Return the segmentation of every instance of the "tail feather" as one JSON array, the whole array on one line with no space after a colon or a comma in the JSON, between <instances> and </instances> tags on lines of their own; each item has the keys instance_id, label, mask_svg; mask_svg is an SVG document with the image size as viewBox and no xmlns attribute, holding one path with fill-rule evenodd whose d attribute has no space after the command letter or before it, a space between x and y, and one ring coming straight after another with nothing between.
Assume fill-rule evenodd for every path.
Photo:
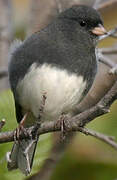
<instances>
[{"instance_id":1,"label":"tail feather","mask_svg":"<svg viewBox=\"0 0 117 180\"><path fill-rule=\"evenodd\" d=\"M9 171L10 170L11 170L19 168L23 174L28 175L30 173L32 166L34 157L37 144L38 140L38 138L35 140L21 140L20 142L16 143L14 143L10 156L10 162L9 160L7 166Z\"/></svg>"}]
</instances>

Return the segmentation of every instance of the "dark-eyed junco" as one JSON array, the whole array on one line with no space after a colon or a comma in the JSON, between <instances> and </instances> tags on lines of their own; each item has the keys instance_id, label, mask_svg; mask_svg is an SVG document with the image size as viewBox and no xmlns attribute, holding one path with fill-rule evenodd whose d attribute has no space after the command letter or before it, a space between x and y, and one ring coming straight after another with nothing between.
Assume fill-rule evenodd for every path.
<instances>
[{"instance_id":1,"label":"dark-eyed junco","mask_svg":"<svg viewBox=\"0 0 117 180\"><path fill-rule=\"evenodd\" d=\"M95 77L97 69L97 65L95 53L95 49L99 36L105 34L106 32L103 26L102 20L98 12L94 9L90 7L82 5L76 5L72 7L59 14L57 18L50 24L44 29L34 34L21 43L16 43L11 53L10 59L9 70L9 77L12 91L14 96L16 112L16 117L19 124L24 116L29 111L29 115L26 119L25 123L25 127L29 126L35 123L39 116L42 99L43 94L46 93L46 98L43 115L42 116L42 121L57 120L61 114L72 114L76 106L82 99L87 93L91 87ZM27 156L24 156L23 149L25 150L29 144L31 140L23 140L14 144L12 151L10 155L10 159L8 163L8 169L10 170L18 168L25 174L29 174L31 169L36 146L37 142L34 143L30 148Z\"/></svg>"}]
</instances>

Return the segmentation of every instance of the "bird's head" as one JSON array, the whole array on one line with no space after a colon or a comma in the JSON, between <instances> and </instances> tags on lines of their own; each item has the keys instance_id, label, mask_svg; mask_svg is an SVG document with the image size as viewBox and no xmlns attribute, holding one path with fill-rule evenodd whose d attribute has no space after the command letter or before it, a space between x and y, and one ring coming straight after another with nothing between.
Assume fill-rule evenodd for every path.
<instances>
[{"instance_id":1,"label":"bird's head","mask_svg":"<svg viewBox=\"0 0 117 180\"><path fill-rule=\"evenodd\" d=\"M83 33L88 32L94 39L98 39L98 37L107 33L107 32L104 27L103 24L102 18L101 17L98 11L94 9L91 7L83 5L75 5L70 8L66 10L62 13L61 13L60 17L62 18L71 20L72 22L77 24L78 29L80 29L80 31L85 32Z\"/></svg>"}]
</instances>

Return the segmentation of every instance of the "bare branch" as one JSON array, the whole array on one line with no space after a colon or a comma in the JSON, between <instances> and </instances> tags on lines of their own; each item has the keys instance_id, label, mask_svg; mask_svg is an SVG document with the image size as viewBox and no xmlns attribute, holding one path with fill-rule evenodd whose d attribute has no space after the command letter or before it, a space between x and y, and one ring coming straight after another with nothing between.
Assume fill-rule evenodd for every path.
<instances>
[{"instance_id":1,"label":"bare branch","mask_svg":"<svg viewBox=\"0 0 117 180\"><path fill-rule=\"evenodd\" d=\"M98 10L102 10L102 12L105 8L112 7L110 8L116 7L117 3L117 0L109 0L103 3L100 3L98 7ZM98 1L99 0L97 0L97 1Z\"/></svg>"},{"instance_id":2,"label":"bare branch","mask_svg":"<svg viewBox=\"0 0 117 180\"><path fill-rule=\"evenodd\" d=\"M48 159L45 160L43 165L39 172L38 172L27 179L30 180L39 180L37 179L46 180L50 180L54 170L55 170L56 166L58 162L62 158L64 151L67 146L71 141L71 140L73 137L73 133L71 132L72 133L68 133L67 137L61 144L61 141L56 141L56 142L53 146L50 154Z\"/></svg>"},{"instance_id":3,"label":"bare branch","mask_svg":"<svg viewBox=\"0 0 117 180\"><path fill-rule=\"evenodd\" d=\"M93 7L93 8L98 9L100 4L102 0L95 0Z\"/></svg>"},{"instance_id":4,"label":"bare branch","mask_svg":"<svg viewBox=\"0 0 117 180\"><path fill-rule=\"evenodd\" d=\"M110 60L109 58L104 56L101 54L100 53L99 60L99 61L105 64L111 68L109 71L109 74L113 74L117 75L117 64L115 62L111 61Z\"/></svg>"},{"instance_id":5,"label":"bare branch","mask_svg":"<svg viewBox=\"0 0 117 180\"><path fill-rule=\"evenodd\" d=\"M60 1L61 0L55 0L57 7L59 13L60 13L64 10L62 10L62 5Z\"/></svg>"},{"instance_id":6,"label":"bare branch","mask_svg":"<svg viewBox=\"0 0 117 180\"><path fill-rule=\"evenodd\" d=\"M109 48L97 49L97 52L96 50L98 60L111 68L109 71L110 74L115 74L116 76L117 72L117 64L113 61L108 58L108 57L103 55L104 53L108 53L109 55L109 51L111 53L115 52L113 53L117 53L117 48L116 46L113 50L113 48Z\"/></svg>"},{"instance_id":7,"label":"bare branch","mask_svg":"<svg viewBox=\"0 0 117 180\"><path fill-rule=\"evenodd\" d=\"M111 136L105 135L101 133L91 130L88 130L90 129L80 127L79 130L81 132L86 135L90 135L97 138L98 139L106 143L111 146L115 149L117 150L117 143L115 142L114 141L115 138Z\"/></svg>"},{"instance_id":8,"label":"bare branch","mask_svg":"<svg viewBox=\"0 0 117 180\"><path fill-rule=\"evenodd\" d=\"M117 96L117 90L116 92L117 86L117 80L109 92L93 107L79 114L78 115L73 117L73 118L67 120L67 121L69 120L69 124L71 125L67 128L65 128L70 130L68 131L79 131L79 127L83 127L84 126L95 118L109 112L109 108L112 103L116 100ZM57 126L55 121L50 121L52 122L45 122L41 124L38 130L38 135L50 132L60 131L61 129L61 127L59 125ZM0 133L0 143L10 142L14 140L14 132L3 132L5 133ZM24 134L21 134L19 139L26 138ZM34 127L30 127L32 128L27 129L27 131L32 132Z\"/></svg>"},{"instance_id":9,"label":"bare branch","mask_svg":"<svg viewBox=\"0 0 117 180\"><path fill-rule=\"evenodd\" d=\"M98 60L103 63L110 67L110 68L114 68L116 64L115 62L111 61L108 57L103 55L99 49L98 51L97 54L98 52L98 57L99 59Z\"/></svg>"},{"instance_id":10,"label":"bare branch","mask_svg":"<svg viewBox=\"0 0 117 180\"><path fill-rule=\"evenodd\" d=\"M109 73L112 74L116 74L117 76L117 64L112 68L110 69Z\"/></svg>"},{"instance_id":11,"label":"bare branch","mask_svg":"<svg viewBox=\"0 0 117 180\"><path fill-rule=\"evenodd\" d=\"M107 55L108 54L117 54L117 44L111 47L105 48L101 48L98 50L102 53Z\"/></svg>"},{"instance_id":12,"label":"bare branch","mask_svg":"<svg viewBox=\"0 0 117 180\"><path fill-rule=\"evenodd\" d=\"M110 30L107 34L100 36L99 40L102 40L110 36L115 38L115 34L117 33L117 27L113 28L115 29Z\"/></svg>"}]
</instances>

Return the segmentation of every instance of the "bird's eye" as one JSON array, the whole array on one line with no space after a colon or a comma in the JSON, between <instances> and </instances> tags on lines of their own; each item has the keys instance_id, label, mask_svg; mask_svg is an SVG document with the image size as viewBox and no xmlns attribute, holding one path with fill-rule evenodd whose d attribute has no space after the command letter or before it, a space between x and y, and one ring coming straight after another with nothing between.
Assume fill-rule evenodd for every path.
<instances>
[{"instance_id":1,"label":"bird's eye","mask_svg":"<svg viewBox=\"0 0 117 180\"><path fill-rule=\"evenodd\" d=\"M82 27L86 26L86 22L85 21L81 21L80 24Z\"/></svg>"}]
</instances>

